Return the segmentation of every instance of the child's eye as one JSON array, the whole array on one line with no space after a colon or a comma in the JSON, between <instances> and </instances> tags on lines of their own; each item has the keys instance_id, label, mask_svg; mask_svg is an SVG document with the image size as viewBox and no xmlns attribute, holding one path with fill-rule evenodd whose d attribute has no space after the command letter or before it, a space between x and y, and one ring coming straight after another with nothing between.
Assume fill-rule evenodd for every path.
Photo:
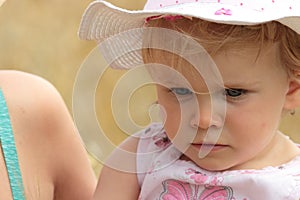
<instances>
[{"instance_id":1,"label":"child's eye","mask_svg":"<svg viewBox=\"0 0 300 200\"><path fill-rule=\"evenodd\" d=\"M188 95L193 93L190 89L186 88L171 88L170 91L177 95Z\"/></svg>"},{"instance_id":2,"label":"child's eye","mask_svg":"<svg viewBox=\"0 0 300 200\"><path fill-rule=\"evenodd\" d=\"M225 95L232 98L236 98L241 96L247 92L247 91L243 89L238 89L229 88L225 89Z\"/></svg>"}]
</instances>

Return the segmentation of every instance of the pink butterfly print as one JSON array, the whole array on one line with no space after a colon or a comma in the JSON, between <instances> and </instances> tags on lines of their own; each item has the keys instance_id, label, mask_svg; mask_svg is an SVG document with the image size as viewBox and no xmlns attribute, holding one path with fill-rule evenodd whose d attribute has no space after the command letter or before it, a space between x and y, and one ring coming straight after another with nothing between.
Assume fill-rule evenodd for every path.
<instances>
[{"instance_id":1,"label":"pink butterfly print","mask_svg":"<svg viewBox=\"0 0 300 200\"><path fill-rule=\"evenodd\" d=\"M193 190L191 185L188 183L183 182L176 180L170 179L162 182L164 190L159 199L162 200L197 200L197 196L196 198L198 186ZM196 188L196 192L195 190Z\"/></svg>"},{"instance_id":2,"label":"pink butterfly print","mask_svg":"<svg viewBox=\"0 0 300 200\"><path fill-rule=\"evenodd\" d=\"M223 180L223 178L221 177L213 176L209 176L193 169L191 168L190 168L184 172L188 175L190 175L190 179L194 180L196 184L201 185L205 184L214 185L221 185Z\"/></svg>"},{"instance_id":3,"label":"pink butterfly print","mask_svg":"<svg viewBox=\"0 0 300 200\"><path fill-rule=\"evenodd\" d=\"M163 182L163 186L164 190L159 199L162 200L232 200L233 198L232 193L233 195L232 189L231 187L223 186L205 186L205 188L201 193L199 197L199 186L183 182L176 180L170 179Z\"/></svg>"},{"instance_id":4,"label":"pink butterfly print","mask_svg":"<svg viewBox=\"0 0 300 200\"><path fill-rule=\"evenodd\" d=\"M233 196L233 191L231 187L225 186L205 186L205 189L201 194L199 198L199 200L230 200L234 199Z\"/></svg>"}]
</instances>

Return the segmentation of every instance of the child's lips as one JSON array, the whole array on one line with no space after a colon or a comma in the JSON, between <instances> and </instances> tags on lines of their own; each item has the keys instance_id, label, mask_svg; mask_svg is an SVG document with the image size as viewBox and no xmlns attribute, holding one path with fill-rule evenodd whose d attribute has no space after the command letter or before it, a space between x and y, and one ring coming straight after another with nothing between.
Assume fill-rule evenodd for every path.
<instances>
[{"instance_id":1,"label":"child's lips","mask_svg":"<svg viewBox=\"0 0 300 200\"><path fill-rule=\"evenodd\" d=\"M200 150L202 148L206 149L210 149L211 151L215 151L223 149L229 146L227 145L222 144L218 144L202 143L192 143L191 145L198 150Z\"/></svg>"}]
</instances>

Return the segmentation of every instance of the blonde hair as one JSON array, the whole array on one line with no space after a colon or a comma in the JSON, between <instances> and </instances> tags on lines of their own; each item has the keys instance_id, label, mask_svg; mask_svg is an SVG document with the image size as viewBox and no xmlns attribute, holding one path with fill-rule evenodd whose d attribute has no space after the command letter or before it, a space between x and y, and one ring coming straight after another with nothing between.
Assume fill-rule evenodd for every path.
<instances>
[{"instance_id":1,"label":"blonde hair","mask_svg":"<svg viewBox=\"0 0 300 200\"><path fill-rule=\"evenodd\" d=\"M259 48L259 53L266 44L274 44L278 45L279 54L282 65L287 68L289 72L300 71L300 35L289 28L275 21L257 25L233 25L210 22L195 18L190 19L183 17L181 19L169 20L162 18L151 20L147 23L147 27L156 27L165 28L181 32L190 36L204 47L208 53L212 55L227 48L236 48L237 50L242 47L254 47ZM143 58L146 63L157 57L155 50L149 48L143 50ZM152 41L151 34L149 34L146 40Z\"/></svg>"}]
</instances>

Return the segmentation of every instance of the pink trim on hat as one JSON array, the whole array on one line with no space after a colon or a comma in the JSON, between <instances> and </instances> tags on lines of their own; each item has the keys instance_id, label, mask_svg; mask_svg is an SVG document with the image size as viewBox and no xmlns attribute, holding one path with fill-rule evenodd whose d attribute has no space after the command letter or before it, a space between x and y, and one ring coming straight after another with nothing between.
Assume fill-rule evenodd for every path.
<instances>
[{"instance_id":1,"label":"pink trim on hat","mask_svg":"<svg viewBox=\"0 0 300 200\"><path fill-rule=\"evenodd\" d=\"M180 15L167 15L163 17L165 18L164 19L168 21L174 21L178 19L182 19L183 17Z\"/></svg>"},{"instance_id":2,"label":"pink trim on hat","mask_svg":"<svg viewBox=\"0 0 300 200\"><path fill-rule=\"evenodd\" d=\"M162 16L163 15L160 15L156 16L151 16L146 18L145 21L145 23L146 25L149 21L161 18Z\"/></svg>"},{"instance_id":3,"label":"pink trim on hat","mask_svg":"<svg viewBox=\"0 0 300 200\"><path fill-rule=\"evenodd\" d=\"M192 19L192 17L190 17L179 15L158 15L154 16L151 16L146 18L145 20L145 24L146 26L149 21L158 19L163 18L168 21L174 21L178 19L186 18L188 19Z\"/></svg>"}]
</instances>

